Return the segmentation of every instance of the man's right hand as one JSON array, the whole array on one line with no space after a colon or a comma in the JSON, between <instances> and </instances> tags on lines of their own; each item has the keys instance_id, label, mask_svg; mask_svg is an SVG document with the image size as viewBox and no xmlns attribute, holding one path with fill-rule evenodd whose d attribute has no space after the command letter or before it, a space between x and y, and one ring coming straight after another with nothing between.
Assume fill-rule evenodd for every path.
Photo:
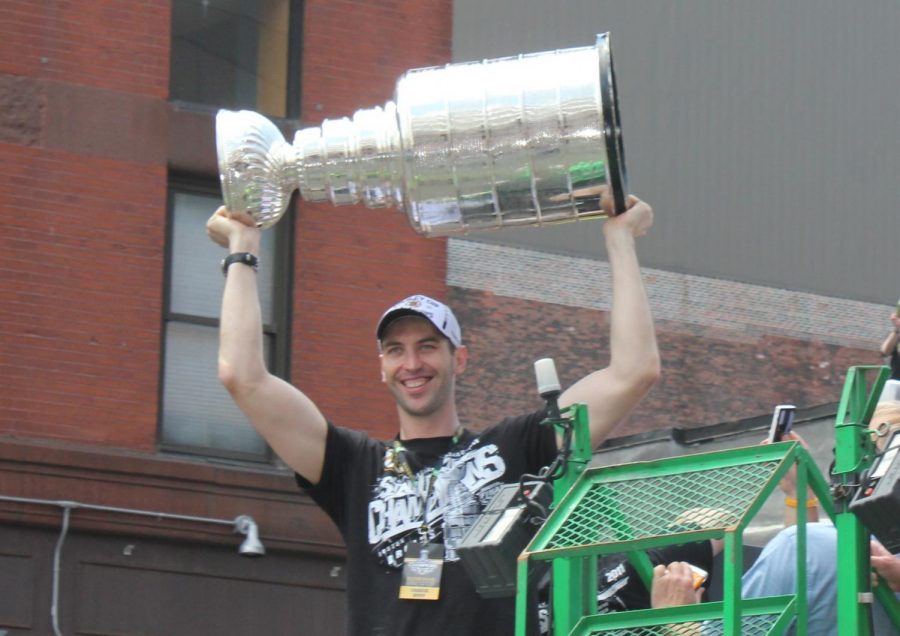
<instances>
[{"instance_id":1,"label":"man's right hand","mask_svg":"<svg viewBox=\"0 0 900 636\"><path fill-rule=\"evenodd\" d=\"M222 205L212 215L207 222L206 227L208 235L213 242L231 251L249 251L257 253L259 244L259 232L253 219L249 215L238 213L232 213Z\"/></svg>"}]
</instances>

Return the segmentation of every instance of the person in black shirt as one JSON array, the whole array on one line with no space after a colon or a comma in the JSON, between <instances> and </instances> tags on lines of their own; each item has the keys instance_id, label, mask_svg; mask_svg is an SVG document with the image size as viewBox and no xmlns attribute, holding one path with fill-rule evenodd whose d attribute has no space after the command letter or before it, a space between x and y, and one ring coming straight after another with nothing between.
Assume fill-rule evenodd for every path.
<instances>
[{"instance_id":1,"label":"person in black shirt","mask_svg":"<svg viewBox=\"0 0 900 636\"><path fill-rule=\"evenodd\" d=\"M268 372L263 361L262 330L255 275L260 235L252 220L219 207L206 224L210 239L229 250L220 326L219 377L235 401L281 459L297 473L297 481L333 519L347 544L349 635L511 635L514 624L514 599L489 600L478 597L464 575L455 547L501 484L517 482L523 473L536 473L556 456L556 433L541 424L543 412L510 417L478 434L463 429L457 413L455 378L465 371L469 355L455 317L447 305L423 296L412 296L389 308L378 323L376 333L380 353L381 379L396 401L398 433L394 440L378 441L359 431L331 424L304 392ZM632 196L627 211L601 224L612 273L609 365L579 380L560 395L559 406L581 403L587 405L591 442L596 447L632 410L658 378L660 365L652 320L636 254L635 240L652 226L652 209ZM358 421L345 423L351 427L362 427L368 414L361 403Z\"/></svg>"}]
</instances>

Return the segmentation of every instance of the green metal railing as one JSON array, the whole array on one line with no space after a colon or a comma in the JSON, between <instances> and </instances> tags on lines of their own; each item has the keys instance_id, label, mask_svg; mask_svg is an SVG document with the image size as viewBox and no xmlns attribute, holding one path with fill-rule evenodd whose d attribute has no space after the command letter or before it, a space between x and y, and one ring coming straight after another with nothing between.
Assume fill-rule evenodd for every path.
<instances>
[{"instance_id":1,"label":"green metal railing","mask_svg":"<svg viewBox=\"0 0 900 636\"><path fill-rule=\"evenodd\" d=\"M751 622L761 634L777 634L794 614L799 616L797 634L805 635L805 522L801 527L798 554L798 594L780 602L747 601L740 598L743 531L792 465L798 465L798 481L808 481L814 492L828 502L828 487L821 475L810 470L814 465L807 452L795 441L668 459L588 469L561 500L519 559L519 582L526 581L530 561L561 560L582 574L560 585L554 580L554 594L566 599L562 612L554 600L553 634L615 633L622 621L653 619L672 628L680 622L703 623L703 633L716 633L719 624L726 634L749 633ZM683 608L596 615L596 564L585 560L608 554L625 553L648 585L652 576L646 549L709 539L724 538L724 592L721 604L694 605ZM797 513L806 514L805 502L801 494ZM517 636L526 636L523 628ZM527 594L520 586L519 595ZM628 629L638 626L629 622Z\"/></svg>"},{"instance_id":2,"label":"green metal railing","mask_svg":"<svg viewBox=\"0 0 900 636\"><path fill-rule=\"evenodd\" d=\"M839 405L835 425L835 463L832 473L836 513L834 519L838 534L838 577L837 581L838 631L839 635L880 636L873 634L869 619L869 608L872 598L869 552L869 533L858 519L849 509L850 502L863 472L872 465L875 455L875 447L868 426L889 373L889 368L880 366L858 366L849 368ZM885 581L881 580L874 593L900 634L900 605Z\"/></svg>"},{"instance_id":3,"label":"green metal railing","mask_svg":"<svg viewBox=\"0 0 900 636\"><path fill-rule=\"evenodd\" d=\"M585 443L577 444L575 469L556 485L553 512L518 559L516 636L526 636L528 568L536 561L553 562L552 631L554 635L630 634L639 636L661 634L777 635L796 619L795 634L807 635L806 562L806 499L808 486L837 527L839 539L838 625L841 636L871 636L865 602L869 588L868 534L848 509L849 496L836 498L837 506L833 508L831 490L807 451L794 441L643 462L585 469ZM648 587L653 575L646 549L715 538L724 539L723 601L719 602L598 615L596 596L597 557L624 552ZM797 466L797 586L794 595L753 599L741 599L743 532L782 478L793 466ZM883 367L871 388L865 381L872 368L853 367L848 375L836 423L835 492L850 492L874 457L871 439L866 427L885 379ZM586 410L578 404L566 412L575 422L576 441L588 440ZM900 628L900 610L886 583L875 590L896 625Z\"/></svg>"},{"instance_id":4,"label":"green metal railing","mask_svg":"<svg viewBox=\"0 0 900 636\"><path fill-rule=\"evenodd\" d=\"M580 621L571 634L575 636L592 636L596 634L623 636L724 636L726 632L723 619L724 607L723 602L713 602L695 606L687 606L658 610L642 610L587 617ZM763 636L784 629L790 621L792 596L763 599L749 599L744 602L744 614L740 627L742 636Z\"/></svg>"}]
</instances>

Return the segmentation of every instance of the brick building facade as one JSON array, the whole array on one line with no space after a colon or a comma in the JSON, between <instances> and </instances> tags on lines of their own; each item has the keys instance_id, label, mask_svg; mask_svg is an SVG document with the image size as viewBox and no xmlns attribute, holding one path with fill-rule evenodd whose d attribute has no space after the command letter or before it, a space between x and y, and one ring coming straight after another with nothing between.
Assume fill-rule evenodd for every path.
<instances>
[{"instance_id":1,"label":"brick building facade","mask_svg":"<svg viewBox=\"0 0 900 636\"><path fill-rule=\"evenodd\" d=\"M340 539L325 517L297 492L290 474L277 465L226 461L160 451L159 443L169 196L171 175L188 175L216 183L214 109L192 108L169 99L171 2L117 0L47 3L15 0L5 4L0 23L0 209L4 222L0 322L0 371L4 380L0 409L0 497L0 529L8 547L0 553L0 627L20 633L51 634L51 561L64 507L52 503L70 502L222 520L249 513L256 520L269 555L253 562L237 558L231 527L74 508L61 557L58 608L60 626L65 633L114 629L121 633L198 634L247 627L246 632L288 634L302 622L311 634L340 632L343 582ZM369 403L367 428L387 436L393 423L389 398L379 390L373 330L384 299L402 296L412 289L446 296L445 241L423 241L409 231L402 213L302 205L297 211L291 316L290 374L334 419L353 424L360 403ZM302 80L304 122L339 116L389 100L396 79L406 68L444 63L450 59L451 4L447 1L380 3L311 0L292 3L303 11ZM12 498L51 502L25 504Z\"/></svg>"},{"instance_id":2,"label":"brick building facade","mask_svg":"<svg viewBox=\"0 0 900 636\"><path fill-rule=\"evenodd\" d=\"M217 519L253 514L270 554L264 560L234 563L234 534L226 527L72 509L71 534L62 555L59 612L67 633L106 629L122 633L196 634L241 626L236 617L246 613L258 633L293 633L299 619L308 623L310 634L337 632L343 584L340 541L328 520L295 490L291 476L276 463L248 463L166 452L159 443L169 198L172 174L216 179L213 111L186 107L169 96L171 4L170 0L6 1L0 21L0 208L4 229L0 247L0 496L146 510ZM421 239L398 211L300 204L295 209L290 299L289 376L336 422L388 438L395 430L394 407L379 382L373 327L385 305L416 291L447 299L456 307L473 354L470 369L460 380L462 418L475 428L535 404L531 362L546 355L556 357L564 383L605 362L607 317L603 263L492 247L473 241ZM836 401L847 365L879 362L871 344L874 334L817 323L814 314L871 312L871 305L808 297L809 307L796 307L797 325L764 311L752 318L741 305L747 295L775 292L651 271L647 275L664 361L664 377L621 433L710 423L760 414L786 398L806 406ZM301 120L307 125L389 101L398 75L410 68L446 63L451 57L451 0L399 1L307 0L303 5ZM0 595L0 627L19 633L50 633L51 562L63 506L0 500L0 583L15 593ZM543 259L564 275L542 283L535 262ZM267 597L248 615L245 594L261 590ZM216 616L199 629L190 615ZM173 585L184 598L164 600Z\"/></svg>"}]
</instances>

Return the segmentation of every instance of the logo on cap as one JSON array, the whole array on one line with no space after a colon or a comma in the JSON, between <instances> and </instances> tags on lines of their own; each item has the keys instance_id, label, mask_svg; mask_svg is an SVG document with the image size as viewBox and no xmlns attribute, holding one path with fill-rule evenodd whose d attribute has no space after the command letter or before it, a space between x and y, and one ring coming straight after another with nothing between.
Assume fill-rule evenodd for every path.
<instances>
[{"instance_id":1,"label":"logo on cap","mask_svg":"<svg viewBox=\"0 0 900 636\"><path fill-rule=\"evenodd\" d=\"M376 335L379 346L385 330L389 324L398 318L411 315L425 318L434 325L436 329L450 341L454 347L458 347L462 344L460 327L451 309L443 303L423 295L413 295L401 301L388 309L382 316L377 326Z\"/></svg>"}]
</instances>

